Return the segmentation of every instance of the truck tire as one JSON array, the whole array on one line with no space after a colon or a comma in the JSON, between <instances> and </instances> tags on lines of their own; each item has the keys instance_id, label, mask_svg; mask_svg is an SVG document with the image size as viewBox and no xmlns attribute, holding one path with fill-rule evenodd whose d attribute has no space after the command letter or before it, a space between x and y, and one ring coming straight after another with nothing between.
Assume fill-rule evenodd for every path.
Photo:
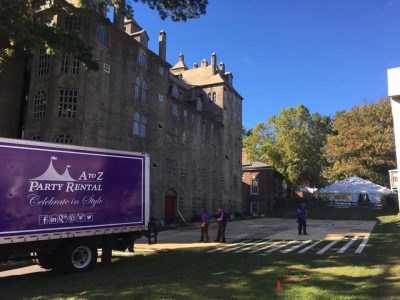
<instances>
[{"instance_id":1,"label":"truck tire","mask_svg":"<svg viewBox=\"0 0 400 300\"><path fill-rule=\"evenodd\" d=\"M93 268L97 260L97 248L94 242L90 241L83 240L81 241L72 241L63 245L58 249L56 259L55 269L60 272L65 273L78 273L87 271Z\"/></svg>"},{"instance_id":2,"label":"truck tire","mask_svg":"<svg viewBox=\"0 0 400 300\"><path fill-rule=\"evenodd\" d=\"M45 269L53 269L54 267L54 258L52 254L47 254L43 252L38 252L36 253L36 257L33 261L41 267Z\"/></svg>"}]
</instances>

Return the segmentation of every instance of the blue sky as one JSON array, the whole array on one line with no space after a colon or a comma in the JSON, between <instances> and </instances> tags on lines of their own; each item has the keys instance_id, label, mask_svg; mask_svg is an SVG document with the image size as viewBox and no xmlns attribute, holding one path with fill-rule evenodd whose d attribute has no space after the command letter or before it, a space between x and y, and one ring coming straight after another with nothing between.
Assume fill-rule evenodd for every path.
<instances>
[{"instance_id":1,"label":"blue sky","mask_svg":"<svg viewBox=\"0 0 400 300\"><path fill-rule=\"evenodd\" d=\"M348 110L367 101L374 101L387 95L386 69L400 66L400 0L214 0L210 0L207 9L207 14L198 19L185 22L162 21L156 12L140 4L134 4L135 18L142 27L146 29L150 38L149 48L158 53L158 32L163 28L167 33L167 59L171 64L175 64L181 51L185 54L185 63L190 67L204 58L210 61L211 52L216 51L218 62L224 61L227 71L233 72L234 85L243 98L243 125L247 128L253 127L259 122L264 122L272 115L278 114L281 109L303 104L312 112L333 116L338 110Z\"/></svg>"}]
</instances>

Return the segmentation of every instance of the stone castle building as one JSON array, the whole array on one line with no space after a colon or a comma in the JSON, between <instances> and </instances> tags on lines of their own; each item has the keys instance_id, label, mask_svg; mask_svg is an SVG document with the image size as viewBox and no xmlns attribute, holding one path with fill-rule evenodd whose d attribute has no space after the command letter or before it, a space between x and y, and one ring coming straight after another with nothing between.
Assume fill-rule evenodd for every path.
<instances>
[{"instance_id":1,"label":"stone castle building","mask_svg":"<svg viewBox=\"0 0 400 300\"><path fill-rule=\"evenodd\" d=\"M224 63L217 64L217 55L213 53L209 62L205 59L189 69L184 60L184 55L180 54L178 62L173 66L166 61L167 39L165 31L159 33L159 54L152 52L147 46L149 38L145 30L138 25L135 20L122 20L116 17L113 25L99 15L78 16L58 14L53 17L53 25L77 31L92 48L94 55L100 62L100 70L96 72L86 70L85 65L67 52L47 55L44 49L34 49L30 57L25 60L25 72L12 76L24 78L25 93L22 86L13 86L16 92L4 92L5 80L14 69L6 67L0 78L0 102L9 106L1 114L7 117L7 121L1 123L1 135L17 138L21 135L24 139L149 153L151 161L150 179L151 216L169 222L188 220L203 206L214 212L218 206L224 206L228 212L242 212L241 185L241 151L242 147L241 134L242 96L234 89L232 73L226 71ZM16 128L23 128L19 133Z\"/></svg>"}]
</instances>

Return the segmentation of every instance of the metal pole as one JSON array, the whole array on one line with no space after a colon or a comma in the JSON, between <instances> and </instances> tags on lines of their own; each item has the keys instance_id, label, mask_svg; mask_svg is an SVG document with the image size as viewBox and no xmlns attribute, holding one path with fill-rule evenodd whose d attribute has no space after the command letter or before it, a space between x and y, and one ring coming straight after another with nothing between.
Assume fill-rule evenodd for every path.
<instances>
[{"instance_id":1,"label":"metal pole","mask_svg":"<svg viewBox=\"0 0 400 300\"><path fill-rule=\"evenodd\" d=\"M388 95L390 98L392 111L394 130L396 150L397 164L397 170L400 170L400 68L395 68L393 69L388 69ZM400 194L398 190L399 216L400 214Z\"/></svg>"}]
</instances>

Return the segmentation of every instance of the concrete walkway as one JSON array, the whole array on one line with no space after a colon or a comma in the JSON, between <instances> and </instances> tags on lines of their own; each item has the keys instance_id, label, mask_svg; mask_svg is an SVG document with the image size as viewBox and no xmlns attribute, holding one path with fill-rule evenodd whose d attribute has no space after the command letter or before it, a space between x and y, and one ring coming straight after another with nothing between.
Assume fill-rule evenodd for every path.
<instances>
[{"instance_id":1,"label":"concrete walkway","mask_svg":"<svg viewBox=\"0 0 400 300\"><path fill-rule=\"evenodd\" d=\"M300 241L313 240L340 240L346 237L351 236L368 238L377 221L362 221L330 220L307 220L307 227L308 235L297 235L297 224L295 219L264 218L248 220L228 222L226 230L226 239L228 244L247 239L296 240ZM160 232L158 236L158 244L147 245L147 239L142 238L135 243L135 248L141 251L163 251L167 250L202 251L208 248L220 245L219 243L201 243L197 242L200 238L200 224L196 223L184 228L174 229ZM216 238L217 227L216 223L212 223L209 229L210 240L212 241Z\"/></svg>"}]
</instances>

